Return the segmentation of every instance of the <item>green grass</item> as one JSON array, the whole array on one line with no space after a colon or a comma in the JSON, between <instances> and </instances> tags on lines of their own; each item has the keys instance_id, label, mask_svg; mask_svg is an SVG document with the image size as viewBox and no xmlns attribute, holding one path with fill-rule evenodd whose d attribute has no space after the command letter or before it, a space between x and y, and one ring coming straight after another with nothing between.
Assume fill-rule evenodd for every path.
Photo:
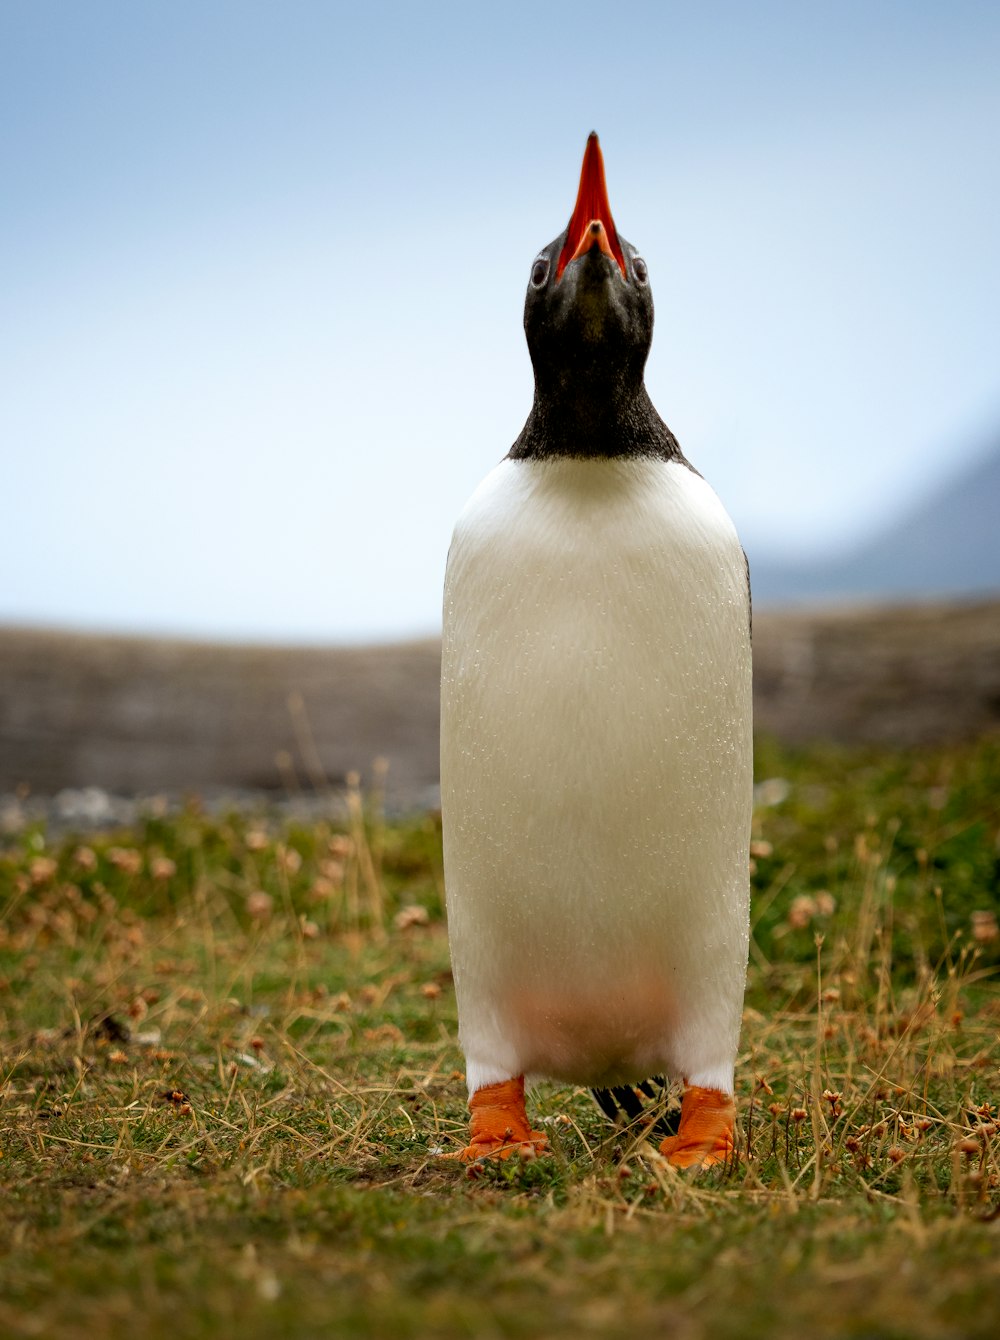
<instances>
[{"instance_id":1,"label":"green grass","mask_svg":"<svg viewBox=\"0 0 1000 1340\"><path fill-rule=\"evenodd\" d=\"M755 816L754 933L739 1080L741 1162L692 1176L670 1170L639 1131L609 1127L584 1091L544 1086L531 1100L550 1137L551 1157L467 1171L438 1153L458 1146L467 1123L443 914L439 824L434 817L388 826L351 796L345 821L285 828L266 815L151 817L130 834L49 841L39 828L6 839L0 862L0 1334L13 1337L382 1336L994 1336L1000 1311L1000 1007L994 977L1000 957L1000 743L918 754L757 750L763 802Z\"/></svg>"}]
</instances>

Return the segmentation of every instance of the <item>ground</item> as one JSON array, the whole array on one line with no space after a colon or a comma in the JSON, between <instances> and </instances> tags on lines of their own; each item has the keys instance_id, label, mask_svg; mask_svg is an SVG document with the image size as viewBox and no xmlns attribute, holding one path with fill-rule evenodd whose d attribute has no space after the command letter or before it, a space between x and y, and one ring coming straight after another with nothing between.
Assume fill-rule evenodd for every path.
<instances>
[{"instance_id":1,"label":"ground","mask_svg":"<svg viewBox=\"0 0 1000 1340\"><path fill-rule=\"evenodd\" d=\"M266 812L207 815L195 803L122 831L52 835L35 823L5 837L0 857L0 1333L14 1337L222 1336L794 1336L967 1337L995 1335L1000 1283L1000 1006L994 982L1000 954L1000 742L988 738L964 747L909 751L788 750L760 741L753 853L754 932L738 1084L741 1158L728 1167L690 1176L670 1169L641 1130L610 1127L585 1091L542 1085L531 1107L551 1139L550 1157L466 1170L440 1155L460 1145L467 1120L444 923L439 821L433 813L390 825L354 791L308 825Z\"/></svg>"}]
</instances>

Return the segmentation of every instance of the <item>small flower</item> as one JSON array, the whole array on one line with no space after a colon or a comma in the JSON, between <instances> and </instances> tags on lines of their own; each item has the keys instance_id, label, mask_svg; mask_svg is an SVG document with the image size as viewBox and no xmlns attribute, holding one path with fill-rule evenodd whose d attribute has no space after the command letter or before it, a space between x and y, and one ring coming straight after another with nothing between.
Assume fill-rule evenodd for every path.
<instances>
[{"instance_id":1,"label":"small flower","mask_svg":"<svg viewBox=\"0 0 1000 1340\"><path fill-rule=\"evenodd\" d=\"M395 926L400 929L407 929L413 926L423 926L429 923L429 915L427 909L419 905L408 905L401 909L394 919Z\"/></svg>"},{"instance_id":2,"label":"small flower","mask_svg":"<svg viewBox=\"0 0 1000 1340\"><path fill-rule=\"evenodd\" d=\"M142 868L143 860L141 852L135 849L115 846L108 849L106 855L110 864L127 875L134 875L139 873Z\"/></svg>"},{"instance_id":3,"label":"small flower","mask_svg":"<svg viewBox=\"0 0 1000 1340\"><path fill-rule=\"evenodd\" d=\"M270 918L273 908L273 898L263 890L255 890L246 897L246 911L251 920L263 922Z\"/></svg>"},{"instance_id":4,"label":"small flower","mask_svg":"<svg viewBox=\"0 0 1000 1340\"><path fill-rule=\"evenodd\" d=\"M153 858L150 863L150 874L153 879L159 882L164 882L173 878L176 874L177 869L176 864L171 858L161 855Z\"/></svg>"},{"instance_id":5,"label":"small flower","mask_svg":"<svg viewBox=\"0 0 1000 1340\"><path fill-rule=\"evenodd\" d=\"M842 1110L841 1105L842 1094L838 1092L827 1090L823 1092L822 1099L830 1105L831 1115L835 1116L839 1116Z\"/></svg>"},{"instance_id":6,"label":"small flower","mask_svg":"<svg viewBox=\"0 0 1000 1340\"><path fill-rule=\"evenodd\" d=\"M436 1000L441 994L441 987L437 983L429 982L422 985L420 989L423 996L430 1000Z\"/></svg>"},{"instance_id":7,"label":"small flower","mask_svg":"<svg viewBox=\"0 0 1000 1340\"><path fill-rule=\"evenodd\" d=\"M248 850L255 852L259 852L265 850L269 844L268 834L258 829L248 830L245 836L245 844Z\"/></svg>"},{"instance_id":8,"label":"small flower","mask_svg":"<svg viewBox=\"0 0 1000 1340\"><path fill-rule=\"evenodd\" d=\"M29 876L32 884L36 886L49 882L56 874L58 867L56 860L50 857L41 856L31 861L29 868Z\"/></svg>"},{"instance_id":9,"label":"small flower","mask_svg":"<svg viewBox=\"0 0 1000 1340\"><path fill-rule=\"evenodd\" d=\"M972 933L973 939L979 942L988 943L993 941L1000 937L1000 930L995 913L988 911L974 911L971 915Z\"/></svg>"},{"instance_id":10,"label":"small flower","mask_svg":"<svg viewBox=\"0 0 1000 1340\"><path fill-rule=\"evenodd\" d=\"M789 925L796 929L803 929L808 926L816 912L816 902L808 895L799 895L792 902L787 919Z\"/></svg>"},{"instance_id":11,"label":"small flower","mask_svg":"<svg viewBox=\"0 0 1000 1340\"><path fill-rule=\"evenodd\" d=\"M404 1035L396 1025L390 1023L386 1023L376 1027L364 1030L363 1035L366 1041L389 1044L400 1044L404 1042Z\"/></svg>"},{"instance_id":12,"label":"small flower","mask_svg":"<svg viewBox=\"0 0 1000 1340\"><path fill-rule=\"evenodd\" d=\"M86 872L91 872L95 870L98 863L96 854L90 847L84 846L79 846L74 851L72 857L73 863Z\"/></svg>"}]
</instances>

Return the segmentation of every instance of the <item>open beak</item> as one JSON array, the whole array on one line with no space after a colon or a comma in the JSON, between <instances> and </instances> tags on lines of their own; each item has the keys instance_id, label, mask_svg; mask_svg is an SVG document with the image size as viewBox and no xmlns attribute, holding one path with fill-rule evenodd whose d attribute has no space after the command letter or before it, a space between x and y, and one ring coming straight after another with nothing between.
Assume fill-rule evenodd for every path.
<instances>
[{"instance_id":1,"label":"open beak","mask_svg":"<svg viewBox=\"0 0 1000 1340\"><path fill-rule=\"evenodd\" d=\"M627 279L624 255L613 220L608 199L602 155L596 131L590 133L585 150L576 204L568 227L566 241L557 262L556 277L558 282L568 263L596 247L618 264L623 277Z\"/></svg>"}]
</instances>

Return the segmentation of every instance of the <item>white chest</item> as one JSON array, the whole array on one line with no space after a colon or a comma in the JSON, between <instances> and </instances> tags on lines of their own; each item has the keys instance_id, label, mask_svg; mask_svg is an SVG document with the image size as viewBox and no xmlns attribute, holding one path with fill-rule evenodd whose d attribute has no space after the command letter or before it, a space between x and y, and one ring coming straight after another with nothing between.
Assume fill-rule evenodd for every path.
<instances>
[{"instance_id":1,"label":"white chest","mask_svg":"<svg viewBox=\"0 0 1000 1340\"><path fill-rule=\"evenodd\" d=\"M542 696L547 682L555 695L570 683L585 702L608 712L619 699L641 714L647 704L672 697L693 706L700 677L736 669L749 654L746 564L733 525L709 485L684 465L656 461L557 461L501 463L474 494L457 525L448 564L444 614L447 699L465 689ZM480 680L483 668L493 688Z\"/></svg>"}]
</instances>

